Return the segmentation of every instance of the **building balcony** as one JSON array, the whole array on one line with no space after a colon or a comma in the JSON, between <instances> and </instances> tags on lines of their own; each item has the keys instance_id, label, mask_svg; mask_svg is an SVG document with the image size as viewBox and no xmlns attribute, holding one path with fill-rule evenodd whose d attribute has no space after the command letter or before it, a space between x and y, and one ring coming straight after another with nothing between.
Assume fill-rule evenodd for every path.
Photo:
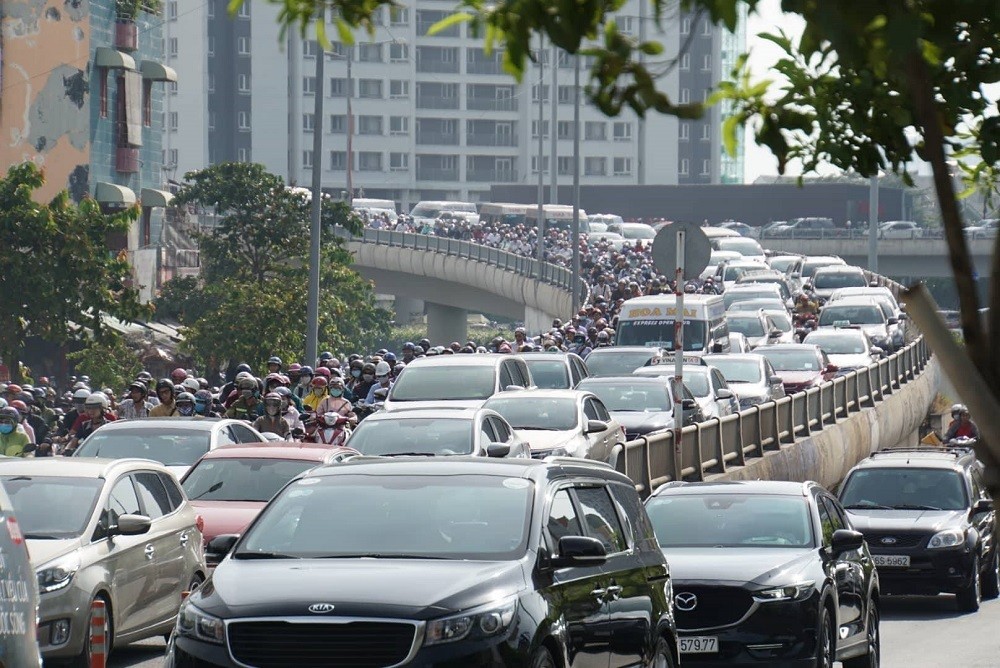
<instances>
[{"instance_id":1,"label":"building balcony","mask_svg":"<svg viewBox=\"0 0 1000 668\"><path fill-rule=\"evenodd\" d=\"M467 61L466 70L467 74L490 75L500 75L505 74L500 61L488 60Z\"/></svg>"},{"instance_id":2,"label":"building balcony","mask_svg":"<svg viewBox=\"0 0 1000 668\"><path fill-rule=\"evenodd\" d=\"M466 146L473 146L511 147L517 147L517 138L512 135L504 135L492 133L473 133L469 132L466 136Z\"/></svg>"},{"instance_id":3,"label":"building balcony","mask_svg":"<svg viewBox=\"0 0 1000 668\"><path fill-rule=\"evenodd\" d=\"M416 108L421 109L434 109L459 110L459 100L457 96L453 97L447 97L427 95L422 95L418 93L416 100Z\"/></svg>"},{"instance_id":4,"label":"building balcony","mask_svg":"<svg viewBox=\"0 0 1000 668\"><path fill-rule=\"evenodd\" d=\"M481 168L468 168L466 174L466 181L470 182L485 183L509 183L517 181L517 171L513 169Z\"/></svg>"},{"instance_id":5,"label":"building balcony","mask_svg":"<svg viewBox=\"0 0 1000 668\"><path fill-rule=\"evenodd\" d=\"M115 21L114 32L114 47L121 50L128 51L136 51L138 48L138 26L133 20L125 19L119 19Z\"/></svg>"},{"instance_id":6,"label":"building balcony","mask_svg":"<svg viewBox=\"0 0 1000 668\"><path fill-rule=\"evenodd\" d=\"M140 148L124 146L120 146L116 148L115 157L115 167L117 172L124 173L139 173L141 164L140 157Z\"/></svg>"},{"instance_id":7,"label":"building balcony","mask_svg":"<svg viewBox=\"0 0 1000 668\"><path fill-rule=\"evenodd\" d=\"M512 98L491 98L468 97L466 104L467 110L488 111L518 111L517 100Z\"/></svg>"},{"instance_id":8,"label":"building balcony","mask_svg":"<svg viewBox=\"0 0 1000 668\"><path fill-rule=\"evenodd\" d=\"M416 172L416 179L419 181L458 181L459 177L458 168L423 167L418 165Z\"/></svg>"},{"instance_id":9,"label":"building balcony","mask_svg":"<svg viewBox=\"0 0 1000 668\"><path fill-rule=\"evenodd\" d=\"M459 137L458 133L448 133L428 131L422 131L418 130L416 134L416 144L421 145L433 145L454 146L459 145Z\"/></svg>"},{"instance_id":10,"label":"building balcony","mask_svg":"<svg viewBox=\"0 0 1000 668\"><path fill-rule=\"evenodd\" d=\"M449 61L418 59L416 69L417 73L450 73L455 74L459 73L459 65L458 61Z\"/></svg>"}]
</instances>

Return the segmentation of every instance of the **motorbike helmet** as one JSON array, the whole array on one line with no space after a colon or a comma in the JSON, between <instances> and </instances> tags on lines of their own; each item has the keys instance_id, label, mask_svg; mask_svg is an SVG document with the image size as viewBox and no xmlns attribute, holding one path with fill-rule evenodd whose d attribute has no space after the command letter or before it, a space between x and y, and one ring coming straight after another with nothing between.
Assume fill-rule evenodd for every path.
<instances>
[{"instance_id":1,"label":"motorbike helmet","mask_svg":"<svg viewBox=\"0 0 1000 668\"><path fill-rule=\"evenodd\" d=\"M162 378L157 381L155 388L157 394L164 389L170 389L172 393L174 390L174 383L168 378Z\"/></svg>"},{"instance_id":2,"label":"motorbike helmet","mask_svg":"<svg viewBox=\"0 0 1000 668\"><path fill-rule=\"evenodd\" d=\"M175 403L179 414L183 416L190 416L194 414L196 401L194 394L185 391L178 394Z\"/></svg>"},{"instance_id":3,"label":"motorbike helmet","mask_svg":"<svg viewBox=\"0 0 1000 668\"><path fill-rule=\"evenodd\" d=\"M316 377L324 377L328 380L331 376L331 372L329 368L325 367L318 367L316 370Z\"/></svg>"},{"instance_id":4,"label":"motorbike helmet","mask_svg":"<svg viewBox=\"0 0 1000 668\"><path fill-rule=\"evenodd\" d=\"M89 395L86 399L84 405L84 409L100 408L102 411L107 409L109 404L108 398L104 393L96 392Z\"/></svg>"},{"instance_id":5,"label":"motorbike helmet","mask_svg":"<svg viewBox=\"0 0 1000 668\"><path fill-rule=\"evenodd\" d=\"M185 391L192 393L197 392L202 386L198 383L197 379L189 377L184 380L181 384Z\"/></svg>"},{"instance_id":6,"label":"motorbike helmet","mask_svg":"<svg viewBox=\"0 0 1000 668\"><path fill-rule=\"evenodd\" d=\"M170 374L170 378L174 381L175 384L181 384L188 376L186 370L178 367L173 370Z\"/></svg>"},{"instance_id":7,"label":"motorbike helmet","mask_svg":"<svg viewBox=\"0 0 1000 668\"><path fill-rule=\"evenodd\" d=\"M240 372L252 373L252 369L247 363L241 363L237 365L236 370L237 374L242 373Z\"/></svg>"},{"instance_id":8,"label":"motorbike helmet","mask_svg":"<svg viewBox=\"0 0 1000 668\"><path fill-rule=\"evenodd\" d=\"M75 391L72 396L72 402L79 407L83 405L91 393L87 390L82 388Z\"/></svg>"},{"instance_id":9,"label":"motorbike helmet","mask_svg":"<svg viewBox=\"0 0 1000 668\"><path fill-rule=\"evenodd\" d=\"M269 366L272 365L276 365L280 368L283 364L281 357L273 356L268 359L266 364Z\"/></svg>"},{"instance_id":10,"label":"motorbike helmet","mask_svg":"<svg viewBox=\"0 0 1000 668\"><path fill-rule=\"evenodd\" d=\"M280 395L274 392L269 392L264 397L264 404L266 412L271 415L275 415L280 411L282 399Z\"/></svg>"},{"instance_id":11,"label":"motorbike helmet","mask_svg":"<svg viewBox=\"0 0 1000 668\"><path fill-rule=\"evenodd\" d=\"M314 371L312 367L307 365L303 365L300 369L300 377L311 377L315 375Z\"/></svg>"},{"instance_id":12,"label":"motorbike helmet","mask_svg":"<svg viewBox=\"0 0 1000 668\"><path fill-rule=\"evenodd\" d=\"M312 379L311 384L312 388L326 388L329 382L325 376L319 375Z\"/></svg>"},{"instance_id":13,"label":"motorbike helmet","mask_svg":"<svg viewBox=\"0 0 1000 668\"><path fill-rule=\"evenodd\" d=\"M384 361L380 361L375 368L375 374L377 378L381 378L389 376L391 369L390 364Z\"/></svg>"}]
</instances>

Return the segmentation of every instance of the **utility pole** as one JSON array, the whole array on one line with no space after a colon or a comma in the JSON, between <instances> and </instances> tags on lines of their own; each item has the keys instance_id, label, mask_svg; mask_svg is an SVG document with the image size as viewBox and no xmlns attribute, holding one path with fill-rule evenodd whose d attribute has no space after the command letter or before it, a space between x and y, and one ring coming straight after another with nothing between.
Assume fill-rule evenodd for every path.
<instances>
[{"instance_id":1,"label":"utility pole","mask_svg":"<svg viewBox=\"0 0 1000 668\"><path fill-rule=\"evenodd\" d=\"M549 204L558 204L557 146L557 123L558 115L556 98L558 83L558 49L555 45L551 47L552 64L552 72L551 85L548 98L551 107L550 126L550 191Z\"/></svg>"},{"instance_id":2,"label":"utility pole","mask_svg":"<svg viewBox=\"0 0 1000 668\"><path fill-rule=\"evenodd\" d=\"M288 51L289 105L288 134L289 132L288 178L289 184L297 186L301 185L299 172L302 159L302 102L301 98L302 90L301 58L303 53L301 39L296 29L289 32ZM316 58L322 58L322 49L317 40ZM322 118L315 118L314 123L322 123Z\"/></svg>"},{"instance_id":3,"label":"utility pole","mask_svg":"<svg viewBox=\"0 0 1000 668\"><path fill-rule=\"evenodd\" d=\"M878 223L879 193L878 174L870 177L869 209L868 252L868 270L874 273L878 273Z\"/></svg>"},{"instance_id":4,"label":"utility pole","mask_svg":"<svg viewBox=\"0 0 1000 668\"><path fill-rule=\"evenodd\" d=\"M347 52L346 76L347 94L346 104L347 126L346 150L347 156L346 174L347 200L349 206L351 206L354 198L353 185L353 146L354 124L352 107L353 89L352 61L353 51L353 47L348 47Z\"/></svg>"},{"instance_id":5,"label":"utility pole","mask_svg":"<svg viewBox=\"0 0 1000 668\"><path fill-rule=\"evenodd\" d=\"M580 222L580 138L581 134L580 123L580 60L579 55L574 54L574 127L573 150L574 167L573 182L573 202L572 257L573 271L572 275L573 297L573 308L574 314L580 305L581 291Z\"/></svg>"},{"instance_id":6,"label":"utility pole","mask_svg":"<svg viewBox=\"0 0 1000 668\"><path fill-rule=\"evenodd\" d=\"M317 39L317 47L315 71L314 118L312 133L313 142L310 252L307 315L306 348L305 364L311 365L316 363L318 345L319 296L320 286L321 215L322 203L322 167L323 143L322 136L324 109L324 69L326 54L322 44ZM326 20L321 4L317 20L321 23Z\"/></svg>"},{"instance_id":7,"label":"utility pole","mask_svg":"<svg viewBox=\"0 0 1000 668\"><path fill-rule=\"evenodd\" d=\"M538 270L538 279L542 277L545 247L544 246L545 223L544 210L544 135L543 131L544 117L544 104L541 96L544 82L544 37L539 34L539 67L538 90L539 94L538 103L538 129L537 164L538 171L537 188L537 204L538 208L536 237ZM550 169L554 168L550 164Z\"/></svg>"},{"instance_id":8,"label":"utility pole","mask_svg":"<svg viewBox=\"0 0 1000 668\"><path fill-rule=\"evenodd\" d=\"M646 120L644 116L639 116L638 120L637 137L637 185L645 185L646 155ZM646 11L647 3L641 1L639 4L639 41L641 45L646 42ZM639 64L645 64L645 55L643 51L639 50Z\"/></svg>"}]
</instances>

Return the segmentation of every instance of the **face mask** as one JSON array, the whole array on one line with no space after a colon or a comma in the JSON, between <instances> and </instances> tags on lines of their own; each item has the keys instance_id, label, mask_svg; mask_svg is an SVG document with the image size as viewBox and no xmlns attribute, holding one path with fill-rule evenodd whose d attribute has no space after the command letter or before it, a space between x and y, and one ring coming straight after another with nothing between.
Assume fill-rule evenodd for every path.
<instances>
[{"instance_id":1,"label":"face mask","mask_svg":"<svg viewBox=\"0 0 1000 668\"><path fill-rule=\"evenodd\" d=\"M202 401L196 401L195 405L195 409L197 413L205 413L207 408L207 403Z\"/></svg>"},{"instance_id":2,"label":"face mask","mask_svg":"<svg viewBox=\"0 0 1000 668\"><path fill-rule=\"evenodd\" d=\"M379 376L377 381L383 385L387 384L389 381L389 377L387 376Z\"/></svg>"},{"instance_id":3,"label":"face mask","mask_svg":"<svg viewBox=\"0 0 1000 668\"><path fill-rule=\"evenodd\" d=\"M312 378L312 377L308 376L304 376L300 378L299 383L301 385L307 385L311 382Z\"/></svg>"},{"instance_id":4,"label":"face mask","mask_svg":"<svg viewBox=\"0 0 1000 668\"><path fill-rule=\"evenodd\" d=\"M321 388L314 388L313 390L313 394L317 396L322 396L324 392L325 391Z\"/></svg>"},{"instance_id":5,"label":"face mask","mask_svg":"<svg viewBox=\"0 0 1000 668\"><path fill-rule=\"evenodd\" d=\"M370 383L374 380L374 376L371 374L364 374L363 376L363 380Z\"/></svg>"},{"instance_id":6,"label":"face mask","mask_svg":"<svg viewBox=\"0 0 1000 668\"><path fill-rule=\"evenodd\" d=\"M353 369L351 373L354 378L358 378L361 377L361 370L357 369Z\"/></svg>"},{"instance_id":7,"label":"face mask","mask_svg":"<svg viewBox=\"0 0 1000 668\"><path fill-rule=\"evenodd\" d=\"M339 389L332 389L334 390L330 390L330 392L331 396L336 397L340 397L343 393L343 391Z\"/></svg>"},{"instance_id":8,"label":"face mask","mask_svg":"<svg viewBox=\"0 0 1000 668\"><path fill-rule=\"evenodd\" d=\"M11 434L14 430L14 425L9 423L0 424L0 434Z\"/></svg>"},{"instance_id":9,"label":"face mask","mask_svg":"<svg viewBox=\"0 0 1000 668\"><path fill-rule=\"evenodd\" d=\"M185 404L178 407L178 413L183 416L190 416L194 414L194 404Z\"/></svg>"}]
</instances>

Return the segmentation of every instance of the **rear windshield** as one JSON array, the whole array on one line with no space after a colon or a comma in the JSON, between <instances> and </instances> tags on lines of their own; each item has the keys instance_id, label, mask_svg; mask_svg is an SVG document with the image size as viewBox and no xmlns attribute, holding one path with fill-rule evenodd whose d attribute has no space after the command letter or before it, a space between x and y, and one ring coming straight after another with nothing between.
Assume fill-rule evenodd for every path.
<instances>
[{"instance_id":1,"label":"rear windshield","mask_svg":"<svg viewBox=\"0 0 1000 668\"><path fill-rule=\"evenodd\" d=\"M187 430L169 433L169 426L164 425L163 429L119 429L111 431L99 430L94 433L79 447L74 456L81 457L98 457L116 459L133 457L153 460L169 466L190 466L209 450L210 436L209 431Z\"/></svg>"},{"instance_id":2,"label":"rear windshield","mask_svg":"<svg viewBox=\"0 0 1000 668\"><path fill-rule=\"evenodd\" d=\"M827 290L848 287L864 287L867 283L863 274L856 272L816 272L813 284L814 288Z\"/></svg>"},{"instance_id":3,"label":"rear windshield","mask_svg":"<svg viewBox=\"0 0 1000 668\"><path fill-rule=\"evenodd\" d=\"M392 401L418 401L485 400L494 394L496 386L496 374L494 366L465 365L464 366L440 366L408 367L392 387L389 397Z\"/></svg>"}]
</instances>

